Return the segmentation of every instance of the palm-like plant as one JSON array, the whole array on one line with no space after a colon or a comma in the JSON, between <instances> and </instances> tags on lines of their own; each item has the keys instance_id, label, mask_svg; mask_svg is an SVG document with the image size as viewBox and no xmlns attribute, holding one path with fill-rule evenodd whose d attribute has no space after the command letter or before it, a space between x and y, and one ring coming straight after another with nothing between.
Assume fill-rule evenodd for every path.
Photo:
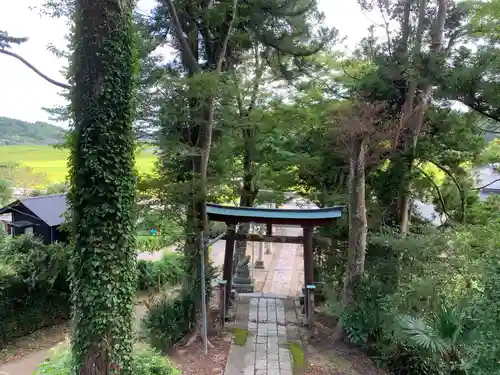
<instances>
[{"instance_id":1,"label":"palm-like plant","mask_svg":"<svg viewBox=\"0 0 500 375\"><path fill-rule=\"evenodd\" d=\"M396 320L396 338L403 343L412 346L421 351L423 355L430 356L444 362L449 371L449 375L463 375L468 374L466 363L462 355L462 348L467 342L472 332L472 328L468 323L465 315L458 307L450 308L441 303L437 311L428 317L423 318L408 315L398 316Z\"/></svg>"}]
</instances>

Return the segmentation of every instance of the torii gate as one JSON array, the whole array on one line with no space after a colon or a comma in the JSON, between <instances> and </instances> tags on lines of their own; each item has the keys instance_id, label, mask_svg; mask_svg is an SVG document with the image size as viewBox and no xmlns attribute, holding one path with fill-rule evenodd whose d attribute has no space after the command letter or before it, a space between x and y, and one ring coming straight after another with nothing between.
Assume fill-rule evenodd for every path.
<instances>
[{"instance_id":1,"label":"torii gate","mask_svg":"<svg viewBox=\"0 0 500 375\"><path fill-rule=\"evenodd\" d=\"M206 208L208 219L212 221L224 222L227 227L226 235L222 237L226 242L223 270L223 278L226 282L225 299L228 307L232 288L232 273L235 240L240 240L264 242L303 244L304 250L304 288L314 288L313 239L313 229L317 226L325 226L331 224L334 220L341 217L344 206L339 206L317 209L286 209L242 207L236 206L227 206L207 203ZM267 228L266 235L253 234L241 235L236 233L236 224L251 222L266 224ZM273 235L273 224L302 226L303 230L303 236L283 236ZM306 308L307 319L312 319L308 308Z\"/></svg>"}]
</instances>

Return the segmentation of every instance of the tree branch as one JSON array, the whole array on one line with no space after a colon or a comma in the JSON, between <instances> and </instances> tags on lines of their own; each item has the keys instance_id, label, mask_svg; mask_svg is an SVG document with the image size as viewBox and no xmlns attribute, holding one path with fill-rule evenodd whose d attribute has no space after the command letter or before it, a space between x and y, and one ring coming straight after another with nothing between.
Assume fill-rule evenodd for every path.
<instances>
[{"instance_id":1,"label":"tree branch","mask_svg":"<svg viewBox=\"0 0 500 375\"><path fill-rule=\"evenodd\" d=\"M249 105L247 111L248 116L252 111L256 103L260 85L262 76L264 71L264 63L260 59L259 45L257 42L254 47L254 51L255 69L253 86Z\"/></svg>"},{"instance_id":2,"label":"tree branch","mask_svg":"<svg viewBox=\"0 0 500 375\"><path fill-rule=\"evenodd\" d=\"M44 74L33 65L25 59L19 55L13 52L4 49L0 49L0 53L3 54L10 56L20 61L25 65L32 70L38 75L50 83L64 89L71 89L71 86L67 84L59 82L51 78Z\"/></svg>"},{"instance_id":3,"label":"tree branch","mask_svg":"<svg viewBox=\"0 0 500 375\"><path fill-rule=\"evenodd\" d=\"M231 72L235 85L236 95L236 99L238 108L239 116L242 117L244 116L243 102L241 94L239 79L238 79L236 71L233 69Z\"/></svg>"},{"instance_id":4,"label":"tree branch","mask_svg":"<svg viewBox=\"0 0 500 375\"><path fill-rule=\"evenodd\" d=\"M32 70L38 75L44 79L48 82L54 85L64 89L70 90L72 87L71 85L57 81L49 77L43 73L27 60L21 56L13 52L0 48L0 54L4 54L12 57L20 61L25 65ZM145 79L138 82L140 84L148 84L150 80L149 77Z\"/></svg>"},{"instance_id":5,"label":"tree branch","mask_svg":"<svg viewBox=\"0 0 500 375\"><path fill-rule=\"evenodd\" d=\"M239 0L233 0L233 5L232 10L229 21L228 20L226 34L223 43L220 50L217 62L217 72L220 73L222 68L223 61L225 60L226 50L227 52L227 47L231 34L233 26L236 16L238 1ZM173 0L169 0L167 1L171 1Z\"/></svg>"},{"instance_id":6,"label":"tree branch","mask_svg":"<svg viewBox=\"0 0 500 375\"><path fill-rule=\"evenodd\" d=\"M453 218L451 216L447 211L445 204L444 199L439 187L435 182L431 176L421 168L419 166L415 166L416 169L423 175L424 175L434 188L438 196L443 212L450 221L453 222Z\"/></svg>"},{"instance_id":7,"label":"tree branch","mask_svg":"<svg viewBox=\"0 0 500 375\"><path fill-rule=\"evenodd\" d=\"M494 184L495 183L500 181L500 178L496 179L485 185L478 187L474 188L474 190L481 190L490 186Z\"/></svg>"},{"instance_id":8,"label":"tree branch","mask_svg":"<svg viewBox=\"0 0 500 375\"><path fill-rule=\"evenodd\" d=\"M185 36L179 19L177 11L173 2L173 0L164 0L164 1L174 25L174 29L179 42L182 55L186 64L193 74L201 72L201 69L195 57L193 52L190 47Z\"/></svg>"},{"instance_id":9,"label":"tree branch","mask_svg":"<svg viewBox=\"0 0 500 375\"><path fill-rule=\"evenodd\" d=\"M453 174L453 173L443 166L434 161L430 160L425 160L431 163L444 172L451 178L458 190L460 195L461 201L461 209L460 222L463 223L465 218L465 213L466 203L465 194L459 182Z\"/></svg>"}]
</instances>

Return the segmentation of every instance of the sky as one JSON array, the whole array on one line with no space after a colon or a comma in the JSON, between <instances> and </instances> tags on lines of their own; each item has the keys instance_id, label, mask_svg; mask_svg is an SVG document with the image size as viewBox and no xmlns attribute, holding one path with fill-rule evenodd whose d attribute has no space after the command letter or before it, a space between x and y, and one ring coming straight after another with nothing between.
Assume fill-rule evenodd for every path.
<instances>
[{"instance_id":1,"label":"sky","mask_svg":"<svg viewBox=\"0 0 500 375\"><path fill-rule=\"evenodd\" d=\"M6 31L13 36L30 38L27 42L19 46L14 46L11 50L30 62L46 75L56 80L65 82L60 72L65 63L64 59L59 59L47 50L47 46L51 44L61 48L65 46L64 36L68 27L64 20L52 19L46 16L40 16L38 12L32 8L40 4L42 0L18 0L9 2L9 6L3 6L0 15L0 29ZM0 116L9 117L31 122L41 121L53 123L64 127L66 124L58 124L51 121L48 114L42 108L65 104L63 99L60 95L61 89L47 82L21 63L12 57L0 54ZM365 35L367 29L376 19L361 12L356 0L319 0L321 9L325 12L327 25L336 27L342 36L347 36L345 46L352 46ZM140 0L138 6L141 11L146 12L154 6L155 0Z\"/></svg>"}]
</instances>

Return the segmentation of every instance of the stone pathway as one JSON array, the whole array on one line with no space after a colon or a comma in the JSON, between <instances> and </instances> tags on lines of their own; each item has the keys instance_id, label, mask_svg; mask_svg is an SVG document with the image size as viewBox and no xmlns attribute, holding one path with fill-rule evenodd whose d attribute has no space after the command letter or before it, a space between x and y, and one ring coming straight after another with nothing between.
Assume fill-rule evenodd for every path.
<instances>
[{"instance_id":1,"label":"stone pathway","mask_svg":"<svg viewBox=\"0 0 500 375\"><path fill-rule=\"evenodd\" d=\"M250 302L250 310L248 327L249 333L253 333L253 339L250 340L254 350L250 352L255 354L255 363L250 368L254 370L255 375L273 374L280 375L292 375L292 365L290 353L286 346L287 342L285 312L283 300L272 298L252 298Z\"/></svg>"},{"instance_id":2,"label":"stone pathway","mask_svg":"<svg viewBox=\"0 0 500 375\"><path fill-rule=\"evenodd\" d=\"M286 297L297 297L300 293L303 282L303 246L299 244L277 244L272 248L277 252L276 257L277 258L273 268L271 269L264 286L263 292ZM283 227L276 228L276 234L280 235L295 236L302 236L302 229L298 227Z\"/></svg>"},{"instance_id":3,"label":"stone pathway","mask_svg":"<svg viewBox=\"0 0 500 375\"><path fill-rule=\"evenodd\" d=\"M244 346L232 344L225 370L223 375L293 375L292 360L289 348L291 342L301 343L301 338L298 318L294 299L298 296L303 282L303 247L299 244L274 244L273 248L274 258L264 285L263 293L245 294L240 294L237 304L236 321L228 325L229 330L231 327L248 330L248 337ZM276 234L292 236L298 236L302 234L302 229L297 227L283 227L276 227Z\"/></svg>"},{"instance_id":4,"label":"stone pathway","mask_svg":"<svg viewBox=\"0 0 500 375\"><path fill-rule=\"evenodd\" d=\"M245 345L237 345L233 343L230 350L225 370L223 375L293 375L292 359L289 348L290 342L300 342L300 331L293 300L266 296L265 294L258 296L241 294L238 301L236 322L229 324L228 328L237 328L248 330L248 335Z\"/></svg>"}]
</instances>

